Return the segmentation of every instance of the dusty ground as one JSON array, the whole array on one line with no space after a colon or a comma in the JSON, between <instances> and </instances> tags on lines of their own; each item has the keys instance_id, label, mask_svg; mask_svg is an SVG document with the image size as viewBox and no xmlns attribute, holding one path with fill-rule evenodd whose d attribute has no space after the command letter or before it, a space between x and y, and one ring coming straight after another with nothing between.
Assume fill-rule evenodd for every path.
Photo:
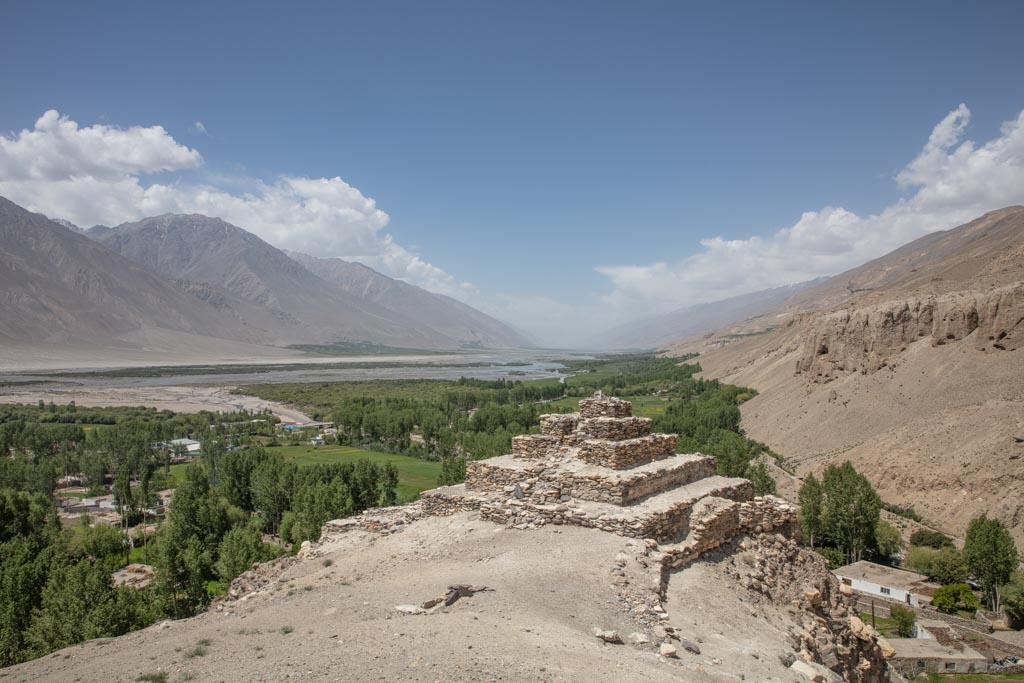
<instances>
[{"instance_id":1,"label":"dusty ground","mask_svg":"<svg viewBox=\"0 0 1024 683\"><path fill-rule=\"evenodd\" d=\"M293 407L247 395L229 393L235 387L201 386L114 387L86 387L71 389L49 389L42 385L32 388L11 387L0 389L0 403L35 403L40 400L64 404L73 400L78 406L145 406L181 412L253 410L260 411L268 408L279 418L299 422L310 422L311 418Z\"/></svg>"},{"instance_id":2,"label":"dusty ground","mask_svg":"<svg viewBox=\"0 0 1024 683\"><path fill-rule=\"evenodd\" d=\"M926 339L912 344L894 359L894 367L870 374L853 373L826 384L811 384L793 372L798 354L796 341L778 333L770 337L749 339L700 357L705 376L756 388L761 394L742 406L744 428L751 437L767 443L795 466L799 475L821 471L829 464L849 460L871 479L885 501L914 507L930 523L948 533L962 535L970 519L982 513L996 516L1011 527L1018 544L1024 546L1024 445L1014 443L1014 436L1024 436L1024 356L1017 352L989 354L974 349L972 337L956 343L933 347Z\"/></svg>"},{"instance_id":3,"label":"dusty ground","mask_svg":"<svg viewBox=\"0 0 1024 683\"><path fill-rule=\"evenodd\" d=\"M0 681L80 681L129 682L144 674L168 671L168 680L229 681L335 680L340 681L707 681L798 681L778 656L792 650L785 637L789 611L737 586L718 562L699 563L675 575L669 586L669 610L703 651L699 656L680 650L680 659L662 659L653 646L607 645L593 636L592 628L616 629L624 636L641 629L627 613L609 576L614 559L628 540L592 529L548 527L527 531L510 530L465 514L417 521L395 535L379 537L361 532L346 533L315 558L292 565L270 591L186 621L164 623L118 639L88 642L0 672ZM395 606L421 602L444 593L450 583L483 584L491 588L429 615L402 615ZM202 656L194 656L199 641L209 641Z\"/></svg>"}]
</instances>

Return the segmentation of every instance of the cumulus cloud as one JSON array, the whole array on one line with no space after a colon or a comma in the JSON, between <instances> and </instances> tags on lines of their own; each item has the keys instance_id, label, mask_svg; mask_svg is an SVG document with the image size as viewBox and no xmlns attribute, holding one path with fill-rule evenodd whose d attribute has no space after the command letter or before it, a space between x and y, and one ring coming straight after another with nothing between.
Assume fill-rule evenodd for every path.
<instances>
[{"instance_id":1,"label":"cumulus cloud","mask_svg":"<svg viewBox=\"0 0 1024 683\"><path fill-rule=\"evenodd\" d=\"M271 180L206 175L203 182L194 171L204 163L200 152L178 143L162 126L120 128L106 125L80 127L75 121L52 110L43 114L31 129L0 138L0 194L29 209L84 226L99 224L113 225L163 213L200 213L221 218L250 231L276 246L319 256L335 256L360 262L427 289L462 298L474 292L473 288L398 244L385 230L390 218L375 202L342 179L284 176ZM196 121L193 128L205 133L205 125Z\"/></svg>"},{"instance_id":2,"label":"cumulus cloud","mask_svg":"<svg viewBox=\"0 0 1024 683\"><path fill-rule=\"evenodd\" d=\"M876 214L862 216L840 207L827 207L803 213L797 222L768 236L733 241L717 237L701 240L702 251L676 262L663 261L644 265L615 265L596 268L614 285L604 300L620 313L658 312L834 274L876 258L927 233L961 225L990 210L1024 202L1024 112L1002 125L999 136L979 146L965 137L970 120L970 110L963 103L936 124L921 152L895 176L895 180L909 195Z\"/></svg>"}]
</instances>

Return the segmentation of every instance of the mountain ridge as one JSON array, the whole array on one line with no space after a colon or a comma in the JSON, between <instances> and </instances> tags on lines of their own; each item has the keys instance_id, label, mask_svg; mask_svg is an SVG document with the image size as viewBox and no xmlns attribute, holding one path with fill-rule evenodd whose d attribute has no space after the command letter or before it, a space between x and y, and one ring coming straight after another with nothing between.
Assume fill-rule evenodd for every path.
<instances>
[{"instance_id":1,"label":"mountain ridge","mask_svg":"<svg viewBox=\"0 0 1024 683\"><path fill-rule=\"evenodd\" d=\"M741 407L745 432L780 453L803 475L848 459L871 480L886 501L915 508L927 521L949 533L962 534L971 518L983 513L1003 520L1019 543L1024 539L1024 475L1014 463L1013 435L1024 429L1024 349L1024 207L1006 207L946 232L934 233L795 295L781 308L761 318L717 332L705 338L680 341L666 349L670 355L699 352L704 376L754 388L760 393ZM987 494L997 489L1006 493L997 499ZM736 331L752 330L746 337Z\"/></svg>"}]
</instances>

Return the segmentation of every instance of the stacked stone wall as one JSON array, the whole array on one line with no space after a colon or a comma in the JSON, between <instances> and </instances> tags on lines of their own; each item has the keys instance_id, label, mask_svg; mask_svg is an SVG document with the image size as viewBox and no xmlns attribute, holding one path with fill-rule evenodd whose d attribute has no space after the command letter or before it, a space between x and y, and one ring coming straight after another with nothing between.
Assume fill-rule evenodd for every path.
<instances>
[{"instance_id":1,"label":"stacked stone wall","mask_svg":"<svg viewBox=\"0 0 1024 683\"><path fill-rule=\"evenodd\" d=\"M422 492L419 502L425 516L449 516L463 512L478 511L483 501L483 498L460 495L450 495L445 488Z\"/></svg>"},{"instance_id":2,"label":"stacked stone wall","mask_svg":"<svg viewBox=\"0 0 1024 683\"><path fill-rule=\"evenodd\" d=\"M580 416L577 412L572 414L549 414L541 415L540 420L540 429L542 434L559 437L566 437L575 431L580 420Z\"/></svg>"},{"instance_id":3,"label":"stacked stone wall","mask_svg":"<svg viewBox=\"0 0 1024 683\"><path fill-rule=\"evenodd\" d=\"M580 445L577 457L585 462L615 469L625 469L649 462L658 458L674 455L677 435L663 434L653 434L645 437L620 441L614 441L602 439L587 439Z\"/></svg>"},{"instance_id":4,"label":"stacked stone wall","mask_svg":"<svg viewBox=\"0 0 1024 683\"><path fill-rule=\"evenodd\" d=\"M520 435L512 437L512 455L518 458L535 459L547 458L557 453L561 442L559 438L545 434L530 434L528 435Z\"/></svg>"},{"instance_id":5,"label":"stacked stone wall","mask_svg":"<svg viewBox=\"0 0 1024 683\"><path fill-rule=\"evenodd\" d=\"M610 397L605 397L599 392L594 397L587 399L581 399L579 403L581 417L586 418L608 417L615 418L626 418L632 415L630 402L616 398Z\"/></svg>"},{"instance_id":6,"label":"stacked stone wall","mask_svg":"<svg viewBox=\"0 0 1024 683\"><path fill-rule=\"evenodd\" d=\"M633 439L650 435L653 421L649 418L636 417L620 418L597 417L597 418L581 418L576 429L580 434L584 434L591 438L614 440L620 440Z\"/></svg>"}]
</instances>

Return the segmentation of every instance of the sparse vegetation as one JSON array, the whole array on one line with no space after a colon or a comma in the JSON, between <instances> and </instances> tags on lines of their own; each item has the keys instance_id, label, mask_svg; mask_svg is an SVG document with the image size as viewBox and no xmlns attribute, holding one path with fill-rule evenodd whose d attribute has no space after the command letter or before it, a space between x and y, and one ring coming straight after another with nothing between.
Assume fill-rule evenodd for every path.
<instances>
[{"instance_id":1,"label":"sparse vegetation","mask_svg":"<svg viewBox=\"0 0 1024 683\"><path fill-rule=\"evenodd\" d=\"M135 680L139 682L150 683L166 683L168 679L168 673L161 671L159 672L152 672L139 675Z\"/></svg>"},{"instance_id":2,"label":"sparse vegetation","mask_svg":"<svg viewBox=\"0 0 1024 683\"><path fill-rule=\"evenodd\" d=\"M294 632L294 628L290 625L285 625L280 628L280 632L282 635L286 635L290 634Z\"/></svg>"}]
</instances>

